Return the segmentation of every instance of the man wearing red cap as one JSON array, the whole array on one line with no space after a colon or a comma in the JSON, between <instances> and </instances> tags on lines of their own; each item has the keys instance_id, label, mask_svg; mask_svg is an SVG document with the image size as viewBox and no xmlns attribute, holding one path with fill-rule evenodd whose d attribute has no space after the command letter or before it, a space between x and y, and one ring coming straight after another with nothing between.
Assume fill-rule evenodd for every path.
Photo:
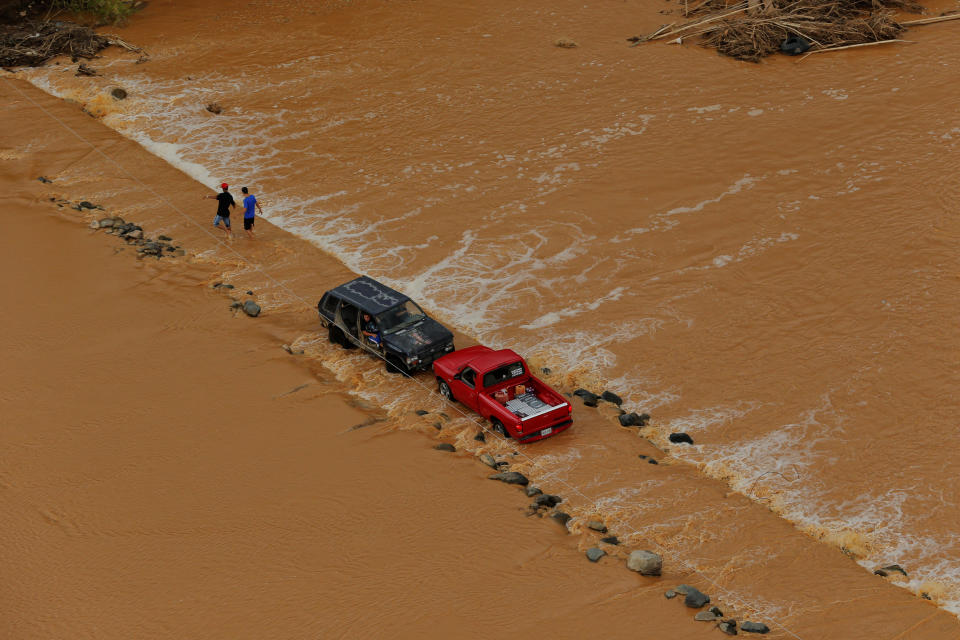
<instances>
[{"instance_id":1,"label":"man wearing red cap","mask_svg":"<svg viewBox=\"0 0 960 640\"><path fill-rule=\"evenodd\" d=\"M223 229L228 237L232 237L232 233L230 219L230 207L235 207L236 204L232 196L228 191L228 183L222 183L221 186L223 192L214 196L210 195L204 196L204 199L214 199L218 201L218 208L213 227L220 228L220 222L223 221L224 225Z\"/></svg>"}]
</instances>

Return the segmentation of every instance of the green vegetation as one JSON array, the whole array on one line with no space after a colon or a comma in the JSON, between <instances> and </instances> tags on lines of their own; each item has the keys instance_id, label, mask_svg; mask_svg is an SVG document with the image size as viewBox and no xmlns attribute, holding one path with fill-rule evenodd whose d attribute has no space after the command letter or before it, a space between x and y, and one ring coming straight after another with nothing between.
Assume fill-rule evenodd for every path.
<instances>
[{"instance_id":1,"label":"green vegetation","mask_svg":"<svg viewBox=\"0 0 960 640\"><path fill-rule=\"evenodd\" d=\"M121 22L130 16L136 9L139 3L134 0L54 0L53 6L58 9L72 12L92 15L102 20L114 23Z\"/></svg>"}]
</instances>

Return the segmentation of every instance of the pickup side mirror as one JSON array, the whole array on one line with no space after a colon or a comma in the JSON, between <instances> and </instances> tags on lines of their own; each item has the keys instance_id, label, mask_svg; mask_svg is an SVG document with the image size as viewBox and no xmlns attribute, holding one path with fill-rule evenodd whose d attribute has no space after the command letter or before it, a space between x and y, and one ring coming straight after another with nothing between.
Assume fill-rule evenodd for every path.
<instances>
[{"instance_id":1,"label":"pickup side mirror","mask_svg":"<svg viewBox=\"0 0 960 640\"><path fill-rule=\"evenodd\" d=\"M453 375L452 379L456 380L460 380L461 378L461 373L463 372L458 372Z\"/></svg>"}]
</instances>

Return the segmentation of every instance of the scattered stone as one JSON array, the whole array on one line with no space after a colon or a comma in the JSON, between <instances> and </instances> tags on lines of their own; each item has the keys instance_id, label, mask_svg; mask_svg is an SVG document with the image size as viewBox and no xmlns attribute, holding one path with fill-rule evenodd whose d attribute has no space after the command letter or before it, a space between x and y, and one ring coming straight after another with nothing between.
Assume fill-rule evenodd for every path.
<instances>
[{"instance_id":1,"label":"scattered stone","mask_svg":"<svg viewBox=\"0 0 960 640\"><path fill-rule=\"evenodd\" d=\"M550 515L551 518L566 528L568 522L572 519L571 515L561 511L556 511Z\"/></svg>"},{"instance_id":2,"label":"scattered stone","mask_svg":"<svg viewBox=\"0 0 960 640\"><path fill-rule=\"evenodd\" d=\"M669 441L673 443L686 443L691 445L695 444L693 440L687 433L679 432L681 433L671 433L669 436Z\"/></svg>"},{"instance_id":3,"label":"scattered stone","mask_svg":"<svg viewBox=\"0 0 960 640\"><path fill-rule=\"evenodd\" d=\"M246 290L246 294L251 296L255 294L253 292L252 290L248 290L247 292Z\"/></svg>"},{"instance_id":4,"label":"scattered stone","mask_svg":"<svg viewBox=\"0 0 960 640\"><path fill-rule=\"evenodd\" d=\"M86 209L94 209L98 207L88 201L81 201L79 204L80 207Z\"/></svg>"},{"instance_id":5,"label":"scattered stone","mask_svg":"<svg viewBox=\"0 0 960 640\"><path fill-rule=\"evenodd\" d=\"M439 431L442 430L442 424L439 422L434 422L433 425L435 429Z\"/></svg>"},{"instance_id":6,"label":"scattered stone","mask_svg":"<svg viewBox=\"0 0 960 640\"><path fill-rule=\"evenodd\" d=\"M559 504L564 500L559 496L548 494L541 494L536 495L531 506L535 509L544 508L552 508Z\"/></svg>"},{"instance_id":7,"label":"scattered stone","mask_svg":"<svg viewBox=\"0 0 960 640\"><path fill-rule=\"evenodd\" d=\"M429 412L425 410L420 409L415 411L415 414L419 416L424 416L429 414Z\"/></svg>"},{"instance_id":8,"label":"scattered stone","mask_svg":"<svg viewBox=\"0 0 960 640\"><path fill-rule=\"evenodd\" d=\"M662 559L660 555L646 550L634 550L630 555L627 561L627 568L646 576L657 576L661 575L662 565Z\"/></svg>"},{"instance_id":9,"label":"scattered stone","mask_svg":"<svg viewBox=\"0 0 960 640\"><path fill-rule=\"evenodd\" d=\"M667 599L671 599L675 598L677 594L675 591L671 590L667 590L664 594L665 598Z\"/></svg>"},{"instance_id":10,"label":"scattered stone","mask_svg":"<svg viewBox=\"0 0 960 640\"><path fill-rule=\"evenodd\" d=\"M537 496L542 494L542 490L538 487L532 485L528 485L526 489L526 495L529 497Z\"/></svg>"},{"instance_id":11,"label":"scattered stone","mask_svg":"<svg viewBox=\"0 0 960 640\"><path fill-rule=\"evenodd\" d=\"M745 621L740 624L740 629L745 632L750 633L766 634L769 633L769 627L763 623L758 623L747 621Z\"/></svg>"},{"instance_id":12,"label":"scattered stone","mask_svg":"<svg viewBox=\"0 0 960 640\"><path fill-rule=\"evenodd\" d=\"M694 588L686 584L682 584L674 588L675 592L682 595L685 595L691 591Z\"/></svg>"},{"instance_id":13,"label":"scattered stone","mask_svg":"<svg viewBox=\"0 0 960 640\"><path fill-rule=\"evenodd\" d=\"M586 556L590 562L598 562L603 556L607 555L606 552L599 548L594 548L587 549Z\"/></svg>"},{"instance_id":14,"label":"scattered stone","mask_svg":"<svg viewBox=\"0 0 960 640\"><path fill-rule=\"evenodd\" d=\"M709 611L701 611L696 614L694 619L697 621L709 622L716 621L717 617L713 612Z\"/></svg>"},{"instance_id":15,"label":"scattered stone","mask_svg":"<svg viewBox=\"0 0 960 640\"><path fill-rule=\"evenodd\" d=\"M692 587L689 587L684 600L685 606L692 608L700 608L709 603L711 598L707 595Z\"/></svg>"},{"instance_id":16,"label":"scattered stone","mask_svg":"<svg viewBox=\"0 0 960 640\"><path fill-rule=\"evenodd\" d=\"M509 462L501 460L496 462L496 468L501 469L505 469L509 468Z\"/></svg>"},{"instance_id":17,"label":"scattered stone","mask_svg":"<svg viewBox=\"0 0 960 640\"><path fill-rule=\"evenodd\" d=\"M646 461L650 464L654 464L655 465L659 464L657 460L652 458L650 458Z\"/></svg>"},{"instance_id":18,"label":"scattered stone","mask_svg":"<svg viewBox=\"0 0 960 640\"><path fill-rule=\"evenodd\" d=\"M242 308L244 312L250 317L258 317L261 311L261 307L257 304L251 300L248 300L243 303Z\"/></svg>"},{"instance_id":19,"label":"scattered stone","mask_svg":"<svg viewBox=\"0 0 960 640\"><path fill-rule=\"evenodd\" d=\"M932 600L932 599L929 593L925 592L921 592L921 598L925 599L926 600Z\"/></svg>"},{"instance_id":20,"label":"scattered stone","mask_svg":"<svg viewBox=\"0 0 960 640\"><path fill-rule=\"evenodd\" d=\"M728 635L738 635L736 621L732 619L728 619L730 620L725 620L718 624L718 628L724 633Z\"/></svg>"},{"instance_id":21,"label":"scattered stone","mask_svg":"<svg viewBox=\"0 0 960 640\"><path fill-rule=\"evenodd\" d=\"M114 226L115 220L111 218L104 218L98 221L98 226L101 228L110 228Z\"/></svg>"},{"instance_id":22,"label":"scattered stone","mask_svg":"<svg viewBox=\"0 0 960 640\"><path fill-rule=\"evenodd\" d=\"M124 100L128 96L127 92L122 88L119 87L112 89L111 94L115 99L120 100Z\"/></svg>"},{"instance_id":23,"label":"scattered stone","mask_svg":"<svg viewBox=\"0 0 960 640\"><path fill-rule=\"evenodd\" d=\"M172 241L172 238L168 236L164 235L158 235L158 240L166 242L168 242Z\"/></svg>"},{"instance_id":24,"label":"scattered stone","mask_svg":"<svg viewBox=\"0 0 960 640\"><path fill-rule=\"evenodd\" d=\"M602 538L601 541L607 544L615 545L619 545L620 543L619 539L615 536L610 536Z\"/></svg>"},{"instance_id":25,"label":"scattered stone","mask_svg":"<svg viewBox=\"0 0 960 640\"><path fill-rule=\"evenodd\" d=\"M541 372L545 375L551 375L552 372L550 368L546 367L542 367L544 368L541 368Z\"/></svg>"},{"instance_id":26,"label":"scattered stone","mask_svg":"<svg viewBox=\"0 0 960 640\"><path fill-rule=\"evenodd\" d=\"M509 471L507 472L502 472L491 475L489 479L497 480L509 484L514 484L524 486L528 485L529 481L526 476L518 472Z\"/></svg>"},{"instance_id":27,"label":"scattered stone","mask_svg":"<svg viewBox=\"0 0 960 640\"><path fill-rule=\"evenodd\" d=\"M98 71L81 62L78 66L75 76L96 76Z\"/></svg>"},{"instance_id":28,"label":"scattered stone","mask_svg":"<svg viewBox=\"0 0 960 640\"><path fill-rule=\"evenodd\" d=\"M907 577L907 573L901 566L897 564L893 564L875 570L874 574L879 576L886 577L894 573L899 573L906 577Z\"/></svg>"},{"instance_id":29,"label":"scattered stone","mask_svg":"<svg viewBox=\"0 0 960 640\"><path fill-rule=\"evenodd\" d=\"M89 227L94 230L99 229L100 225L99 221L94 220L90 222Z\"/></svg>"},{"instance_id":30,"label":"scattered stone","mask_svg":"<svg viewBox=\"0 0 960 640\"><path fill-rule=\"evenodd\" d=\"M559 38L554 42L554 46L561 48L577 48L577 43L571 39L565 38Z\"/></svg>"},{"instance_id":31,"label":"scattered stone","mask_svg":"<svg viewBox=\"0 0 960 640\"><path fill-rule=\"evenodd\" d=\"M224 108L216 102L213 102L206 105L206 110L211 113L218 115L222 113Z\"/></svg>"},{"instance_id":32,"label":"scattered stone","mask_svg":"<svg viewBox=\"0 0 960 640\"><path fill-rule=\"evenodd\" d=\"M623 401L621 397L615 393L608 390L604 390L601 395L601 399L617 406L621 406Z\"/></svg>"},{"instance_id":33,"label":"scattered stone","mask_svg":"<svg viewBox=\"0 0 960 640\"><path fill-rule=\"evenodd\" d=\"M641 422L639 414L633 413L629 413L621 414L618 418L620 425L625 427L636 426L641 426Z\"/></svg>"},{"instance_id":34,"label":"scattered stone","mask_svg":"<svg viewBox=\"0 0 960 640\"><path fill-rule=\"evenodd\" d=\"M581 397L585 406L592 407L596 407L599 396L591 392L581 388L574 391L573 395Z\"/></svg>"},{"instance_id":35,"label":"scattered stone","mask_svg":"<svg viewBox=\"0 0 960 640\"><path fill-rule=\"evenodd\" d=\"M232 290L235 288L234 285L228 284L222 284L218 287L227 290Z\"/></svg>"},{"instance_id":36,"label":"scattered stone","mask_svg":"<svg viewBox=\"0 0 960 640\"><path fill-rule=\"evenodd\" d=\"M603 522L599 521L590 521L587 523L587 527L592 530L596 531L600 533L607 533L607 528Z\"/></svg>"},{"instance_id":37,"label":"scattered stone","mask_svg":"<svg viewBox=\"0 0 960 640\"><path fill-rule=\"evenodd\" d=\"M241 308L243 305L239 301L235 301L231 303L230 308L234 310Z\"/></svg>"},{"instance_id":38,"label":"scattered stone","mask_svg":"<svg viewBox=\"0 0 960 640\"><path fill-rule=\"evenodd\" d=\"M132 239L143 239L143 234L142 229L136 228L124 234L127 238Z\"/></svg>"},{"instance_id":39,"label":"scattered stone","mask_svg":"<svg viewBox=\"0 0 960 640\"><path fill-rule=\"evenodd\" d=\"M451 452L455 452L456 450L455 446L451 444L447 443L440 443L433 447L435 450Z\"/></svg>"},{"instance_id":40,"label":"scattered stone","mask_svg":"<svg viewBox=\"0 0 960 640\"><path fill-rule=\"evenodd\" d=\"M496 469L498 468L497 461L490 454L484 453L479 456L480 461L486 465L492 468Z\"/></svg>"},{"instance_id":41,"label":"scattered stone","mask_svg":"<svg viewBox=\"0 0 960 640\"><path fill-rule=\"evenodd\" d=\"M39 178L38 176L38 181L48 184L52 183L53 181L49 179L44 176L40 176Z\"/></svg>"},{"instance_id":42,"label":"scattered stone","mask_svg":"<svg viewBox=\"0 0 960 640\"><path fill-rule=\"evenodd\" d=\"M713 606L708 609L708 611L712 613L718 618L722 618L724 614L723 613L717 606Z\"/></svg>"},{"instance_id":43,"label":"scattered stone","mask_svg":"<svg viewBox=\"0 0 960 640\"><path fill-rule=\"evenodd\" d=\"M485 434L481 431L482 432L478 432L474 437L474 440L483 443L486 441Z\"/></svg>"}]
</instances>

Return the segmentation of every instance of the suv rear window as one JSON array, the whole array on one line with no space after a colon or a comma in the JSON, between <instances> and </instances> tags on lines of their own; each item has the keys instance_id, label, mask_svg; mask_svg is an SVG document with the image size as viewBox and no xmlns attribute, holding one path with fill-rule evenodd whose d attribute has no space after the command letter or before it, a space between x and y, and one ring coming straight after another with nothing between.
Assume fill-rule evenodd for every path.
<instances>
[{"instance_id":1,"label":"suv rear window","mask_svg":"<svg viewBox=\"0 0 960 640\"><path fill-rule=\"evenodd\" d=\"M324 300L322 304L324 311L328 312L331 315L333 315L339 302L338 298L332 295L328 295Z\"/></svg>"}]
</instances>

